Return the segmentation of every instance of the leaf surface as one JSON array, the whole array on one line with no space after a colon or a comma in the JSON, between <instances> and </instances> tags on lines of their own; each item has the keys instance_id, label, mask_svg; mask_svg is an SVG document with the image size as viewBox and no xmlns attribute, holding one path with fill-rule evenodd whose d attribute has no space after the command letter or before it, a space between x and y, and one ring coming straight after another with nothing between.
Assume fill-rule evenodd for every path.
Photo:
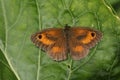
<instances>
[{"instance_id":1,"label":"leaf surface","mask_svg":"<svg viewBox=\"0 0 120 80\"><path fill-rule=\"evenodd\" d=\"M1 51L0 54L4 56L8 63L7 63L10 67L12 73L13 73L14 77L12 77L12 75L10 80L44 80L118 80L120 79L119 74L120 76L120 65L119 63L120 59L119 54L120 56L120 20L117 15L114 14L112 10L106 3L104 0L16 0L12 1L8 0L1 0L0 3L0 17L0 47ZM74 61L70 58L64 61L58 62L54 61L44 52L39 49L32 43L30 39L31 35L32 34L43 29L55 27L64 27L65 24L69 24L71 26L86 26L92 28L98 29L99 30L103 33L103 37L101 41L94 48L90 49L90 51L87 57L78 61Z\"/></svg>"}]
</instances>

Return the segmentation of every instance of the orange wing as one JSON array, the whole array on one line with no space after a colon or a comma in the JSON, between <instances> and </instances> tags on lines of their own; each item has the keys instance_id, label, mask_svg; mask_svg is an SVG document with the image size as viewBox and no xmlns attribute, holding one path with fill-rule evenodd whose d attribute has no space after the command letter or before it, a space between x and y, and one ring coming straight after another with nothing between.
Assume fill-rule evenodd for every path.
<instances>
[{"instance_id":1,"label":"orange wing","mask_svg":"<svg viewBox=\"0 0 120 80\"><path fill-rule=\"evenodd\" d=\"M67 50L66 46L67 48L66 43L66 37L64 36L63 29L59 28L52 28L44 30L40 32L38 32L36 33L31 36L31 39L35 45L39 47L41 49L47 52L48 54L52 59L57 61L64 60L68 57L66 56Z\"/></svg>"},{"instance_id":2,"label":"orange wing","mask_svg":"<svg viewBox=\"0 0 120 80\"><path fill-rule=\"evenodd\" d=\"M68 41L69 44L70 54L72 58L72 59L77 60L79 60L84 57L88 54L90 48L94 47L97 42L101 39L102 35L103 34L99 31L87 28L81 28L75 27L77 28L73 27L75 28L70 28L70 30L68 34L69 34L68 38L69 42Z\"/></svg>"}]
</instances>

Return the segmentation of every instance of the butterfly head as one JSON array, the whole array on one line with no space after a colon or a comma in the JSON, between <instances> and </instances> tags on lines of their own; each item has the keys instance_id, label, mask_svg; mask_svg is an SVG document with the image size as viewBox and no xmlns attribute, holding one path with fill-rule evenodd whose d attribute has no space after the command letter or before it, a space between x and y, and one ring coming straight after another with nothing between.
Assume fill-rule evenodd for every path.
<instances>
[{"instance_id":1,"label":"butterfly head","mask_svg":"<svg viewBox=\"0 0 120 80\"><path fill-rule=\"evenodd\" d=\"M66 24L64 29L67 30L71 27L67 24Z\"/></svg>"}]
</instances>

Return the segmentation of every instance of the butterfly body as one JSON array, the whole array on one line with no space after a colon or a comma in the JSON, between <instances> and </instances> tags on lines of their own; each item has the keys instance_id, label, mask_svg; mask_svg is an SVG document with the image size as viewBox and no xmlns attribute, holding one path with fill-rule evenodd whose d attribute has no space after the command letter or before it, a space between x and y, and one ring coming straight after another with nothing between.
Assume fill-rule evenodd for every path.
<instances>
[{"instance_id":1,"label":"butterfly body","mask_svg":"<svg viewBox=\"0 0 120 80\"><path fill-rule=\"evenodd\" d=\"M97 42L101 39L102 35L103 34L99 31L88 28L76 27L65 26L65 28L64 29L60 28L52 28L43 30L32 35L31 38L32 42L41 49L45 51L53 60L59 61L67 59L67 53L70 53L71 58L74 60L79 60L84 57L88 54L90 48L94 47Z\"/></svg>"}]
</instances>

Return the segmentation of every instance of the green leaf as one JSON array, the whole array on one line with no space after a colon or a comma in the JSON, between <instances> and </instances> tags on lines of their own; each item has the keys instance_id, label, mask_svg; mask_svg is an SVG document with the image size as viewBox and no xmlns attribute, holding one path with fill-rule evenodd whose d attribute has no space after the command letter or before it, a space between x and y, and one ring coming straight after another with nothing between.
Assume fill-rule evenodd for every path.
<instances>
[{"instance_id":1,"label":"green leaf","mask_svg":"<svg viewBox=\"0 0 120 80\"><path fill-rule=\"evenodd\" d=\"M1 48L0 56L2 55L5 60L7 60L7 64L5 61L5 64L9 66L9 70L8 70L3 74L8 76L8 72L10 75L10 79L8 80L16 80L16 78L19 80L118 80L120 79L119 75L120 75L120 41L120 18L118 18L118 16L113 13L112 9L108 6L104 0L16 0L12 1L8 0L1 0L0 3L0 37L0 50ZM86 26L100 30L103 34L103 37L101 41L94 48L90 49L90 51L87 57L78 61L74 61L70 58L64 61L58 62L54 61L44 52L34 46L30 39L31 35L32 34L42 29L54 27L64 27L65 24L69 24L71 26ZM0 59L1 61L1 66L0 64L1 71L4 67L6 68L3 63L3 59ZM4 76L0 74L0 78ZM2 69L1 67L2 64Z\"/></svg>"},{"instance_id":2,"label":"green leaf","mask_svg":"<svg viewBox=\"0 0 120 80\"><path fill-rule=\"evenodd\" d=\"M0 50L0 80L17 80L16 76L15 75L11 70L10 67L5 59L5 58L2 52Z\"/></svg>"},{"instance_id":3,"label":"green leaf","mask_svg":"<svg viewBox=\"0 0 120 80\"><path fill-rule=\"evenodd\" d=\"M17 80L16 76L14 74L11 70L9 65L6 60L3 54L4 52L4 46L1 40L0 41L0 80ZM2 54L2 52L3 52L3 53Z\"/></svg>"}]
</instances>

